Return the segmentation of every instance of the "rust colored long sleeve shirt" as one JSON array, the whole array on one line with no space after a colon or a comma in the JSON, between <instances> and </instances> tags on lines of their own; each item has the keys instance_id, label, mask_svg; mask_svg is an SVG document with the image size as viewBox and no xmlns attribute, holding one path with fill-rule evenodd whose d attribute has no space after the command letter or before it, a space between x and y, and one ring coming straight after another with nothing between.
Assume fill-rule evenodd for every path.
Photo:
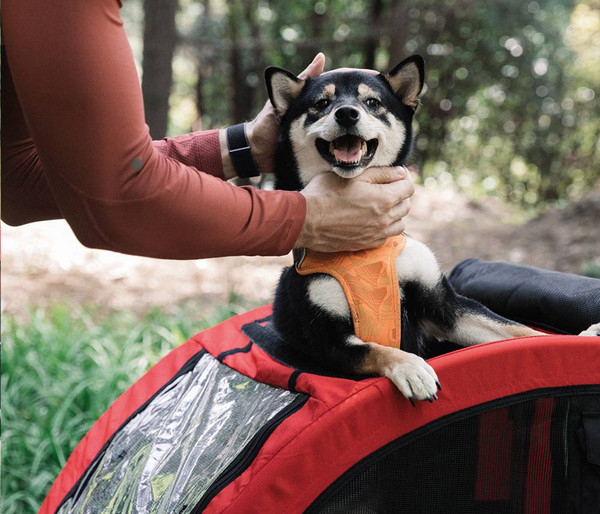
<instances>
[{"instance_id":1,"label":"rust colored long sleeve shirt","mask_svg":"<svg viewBox=\"0 0 600 514\"><path fill-rule=\"evenodd\" d=\"M69 0L5 0L3 4L2 123L2 219L12 225L47 219L65 218L82 244L87 246L152 257L182 259L232 255L279 255L287 253L293 246L303 225L306 209L301 193L257 190L232 185L224 180L218 131L199 132L155 142L151 140L144 118L142 95L132 54L119 15L119 5L116 0L73 1Z\"/></svg>"}]
</instances>

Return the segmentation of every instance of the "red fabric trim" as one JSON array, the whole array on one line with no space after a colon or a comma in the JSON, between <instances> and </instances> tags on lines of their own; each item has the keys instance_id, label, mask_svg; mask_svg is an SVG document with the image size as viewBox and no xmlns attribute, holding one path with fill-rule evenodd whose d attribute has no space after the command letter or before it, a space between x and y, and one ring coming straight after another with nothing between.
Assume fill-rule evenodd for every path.
<instances>
[{"instance_id":1,"label":"red fabric trim","mask_svg":"<svg viewBox=\"0 0 600 514\"><path fill-rule=\"evenodd\" d=\"M510 492L513 449L513 422L510 418L508 409L499 409L482 414L479 419L478 454L475 499L479 501L493 501L510 499ZM504 427L502 431L497 430L498 426Z\"/></svg>"},{"instance_id":2,"label":"red fabric trim","mask_svg":"<svg viewBox=\"0 0 600 514\"><path fill-rule=\"evenodd\" d=\"M330 484L356 462L393 440L444 415L505 396L540 388L600 383L600 347L596 338L567 336L540 337L517 339L509 343L497 342L458 351L430 360L444 387L435 404L419 403L415 409L386 378L374 378L358 382L301 373L296 383L296 390L312 395L302 409L282 423L267 441L250 467L236 480L214 498L205 512L280 512L283 504L288 512L303 511ZM198 334L166 356L125 392L92 427L76 448L53 485L41 508L42 513L53 513L109 437L202 347L215 356L227 350L246 347L248 340L239 330L248 322L268 316L271 312L271 306L265 306L232 318ZM251 377L279 387L286 387L292 369L274 361L254 344L249 353L232 354L225 359L226 364Z\"/></svg>"},{"instance_id":3,"label":"red fabric trim","mask_svg":"<svg viewBox=\"0 0 600 514\"><path fill-rule=\"evenodd\" d=\"M551 497L552 463L550 441L551 420L554 403L554 398L544 398L536 401L534 417L531 429L525 494L526 498L525 514L543 514L551 511Z\"/></svg>"},{"instance_id":4,"label":"red fabric trim","mask_svg":"<svg viewBox=\"0 0 600 514\"><path fill-rule=\"evenodd\" d=\"M389 442L440 417L506 396L542 388L600 383L600 346L597 339L572 336L540 336L482 345L444 355L430 360L444 388L434 404L420 402L414 409L387 379L379 378L355 382L303 374L298 378L296 389L314 395L296 415L283 423L268 440L251 466L235 481L217 495L206 509L206 513L230 513L245 512L278 513L284 504L287 512L302 512L317 498L322 491L354 464ZM342 390L349 396L336 403L335 399Z\"/></svg>"}]
</instances>

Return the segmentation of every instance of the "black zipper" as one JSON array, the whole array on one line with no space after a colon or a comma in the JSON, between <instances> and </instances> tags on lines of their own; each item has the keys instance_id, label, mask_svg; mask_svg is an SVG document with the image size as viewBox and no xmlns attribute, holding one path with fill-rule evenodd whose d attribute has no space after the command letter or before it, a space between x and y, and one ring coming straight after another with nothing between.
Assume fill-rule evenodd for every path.
<instances>
[{"instance_id":1,"label":"black zipper","mask_svg":"<svg viewBox=\"0 0 600 514\"><path fill-rule=\"evenodd\" d=\"M219 492L231 483L246 470L256 457L262 447L269 437L282 422L300 409L308 401L309 395L300 395L290 404L279 412L264 425L252 438L238 455L216 479L209 487L201 499L191 512L193 514L198 514L202 512Z\"/></svg>"}]
</instances>

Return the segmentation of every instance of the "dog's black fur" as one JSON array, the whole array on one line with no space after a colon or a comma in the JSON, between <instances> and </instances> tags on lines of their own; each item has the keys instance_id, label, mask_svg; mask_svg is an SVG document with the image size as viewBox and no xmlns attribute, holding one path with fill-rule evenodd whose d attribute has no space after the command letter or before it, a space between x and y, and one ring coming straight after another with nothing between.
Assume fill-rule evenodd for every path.
<instances>
[{"instance_id":1,"label":"dog's black fur","mask_svg":"<svg viewBox=\"0 0 600 514\"><path fill-rule=\"evenodd\" d=\"M381 375L390 378L407 398L434 401L439 385L435 371L420 357L434 354L441 340L449 340L463 347L487 341L536 334L533 330L498 316L477 302L458 295L441 272L434 257L425 245L409 237L407 247L397 260L398 277L402 300L402 351L356 339L351 316L343 307L343 300L333 278L322 274L302 276L292 267L284 269L276 291L273 307L274 327L286 341L309 353L334 372ZM276 189L300 190L318 173L335 173L350 180L369 166L403 165L410 153L413 139L412 122L423 84L424 64L420 56L411 56L388 73L375 75L362 71L331 72L314 79L301 80L283 69L267 68L266 77L269 96L280 118L282 138L276 156ZM355 136L369 141L358 162L345 162L357 147ZM393 149L393 154L385 154L384 144Z\"/></svg>"},{"instance_id":2,"label":"dog's black fur","mask_svg":"<svg viewBox=\"0 0 600 514\"><path fill-rule=\"evenodd\" d=\"M339 92L336 104L342 103L344 97L351 101L356 95L356 88L358 83L364 83L381 93L381 103L386 106L387 110L403 121L407 130L406 141L401 150L390 165L399 166L405 162L412 150L413 139L412 124L415 108L402 103L401 99L392 91L387 81L382 74L374 75L356 70L337 74L329 74L306 81L301 95L290 102L289 107L280 118L280 124L282 137L276 153L275 188L285 190L301 190L304 186L299 176L298 162L295 157L289 133L291 122L297 119L304 113L308 114L306 123L316 122L322 113L311 111L315 96L319 94L327 84L331 83L334 76L336 88ZM273 99L274 93L271 79L275 73L286 73L294 81L298 79L289 72L271 66L266 71L267 88L270 98ZM414 59L420 71L420 78L419 91L422 87L424 64L422 59ZM404 60L396 69L406 63ZM328 109L333 109L333 103ZM385 124L385 118L380 117Z\"/></svg>"}]
</instances>

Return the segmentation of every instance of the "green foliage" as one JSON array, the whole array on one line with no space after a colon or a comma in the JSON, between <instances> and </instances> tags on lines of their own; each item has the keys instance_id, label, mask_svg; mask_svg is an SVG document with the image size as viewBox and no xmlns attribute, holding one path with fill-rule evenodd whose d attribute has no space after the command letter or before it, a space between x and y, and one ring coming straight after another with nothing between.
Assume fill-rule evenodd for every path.
<instances>
[{"instance_id":1,"label":"green foliage","mask_svg":"<svg viewBox=\"0 0 600 514\"><path fill-rule=\"evenodd\" d=\"M245 118L257 113L266 99L261 68L270 63L300 72L318 51L326 52L329 68L366 65L370 45L374 45L374 66L384 69L395 64L388 60L418 52L427 59L426 89L417 118L419 130L413 161L428 180L451 179L473 195L494 194L525 206L539 208L554 202L580 196L600 180L600 104L595 94L600 88L600 5L597 0L571 0L474 2L470 0L361 0L341 1L299 0L206 1L181 0L179 56L192 56L201 79L203 129L241 122L236 92L240 94ZM182 98L193 93L196 73L179 65L172 100L172 131L189 131L188 115L181 115ZM235 28L235 61L231 30L232 23ZM378 5L381 15L374 16Z\"/></svg>"},{"instance_id":2,"label":"green foliage","mask_svg":"<svg viewBox=\"0 0 600 514\"><path fill-rule=\"evenodd\" d=\"M183 306L171 316L155 309L140 319L126 312L106 313L97 308L86 308L58 305L48 309L32 309L26 323L8 314L3 315L2 372L2 512L20 514L37 511L56 476L62 468L71 452L93 423L119 395L163 356L197 332L248 308L233 297L230 304L206 317L194 305Z\"/></svg>"},{"instance_id":3,"label":"green foliage","mask_svg":"<svg viewBox=\"0 0 600 514\"><path fill-rule=\"evenodd\" d=\"M593 278L600 278L600 265L596 262L591 261L584 263L581 267L580 274L586 276Z\"/></svg>"},{"instance_id":4,"label":"green foliage","mask_svg":"<svg viewBox=\"0 0 600 514\"><path fill-rule=\"evenodd\" d=\"M541 6L535 2L524 3L507 10L508 2L480 3L471 10L468 17L445 17L448 32L440 31L441 44L453 50L446 56L431 56L429 66L435 70L430 89L424 97L425 110L435 116L419 116L421 134L417 142L418 154L426 163L428 176L441 168L431 164L440 161L445 162L460 185L477 185L482 192L498 193L522 204L533 205L579 195L599 179L600 147L597 142L600 134L599 108L590 85L598 67L584 67L579 64L576 46L568 46L569 35L580 23L580 17L589 13L560 2L548 1ZM592 34L600 35L600 22L597 27L589 27ZM576 66L580 71L579 79L575 70ZM447 112L445 120L440 110Z\"/></svg>"}]
</instances>

